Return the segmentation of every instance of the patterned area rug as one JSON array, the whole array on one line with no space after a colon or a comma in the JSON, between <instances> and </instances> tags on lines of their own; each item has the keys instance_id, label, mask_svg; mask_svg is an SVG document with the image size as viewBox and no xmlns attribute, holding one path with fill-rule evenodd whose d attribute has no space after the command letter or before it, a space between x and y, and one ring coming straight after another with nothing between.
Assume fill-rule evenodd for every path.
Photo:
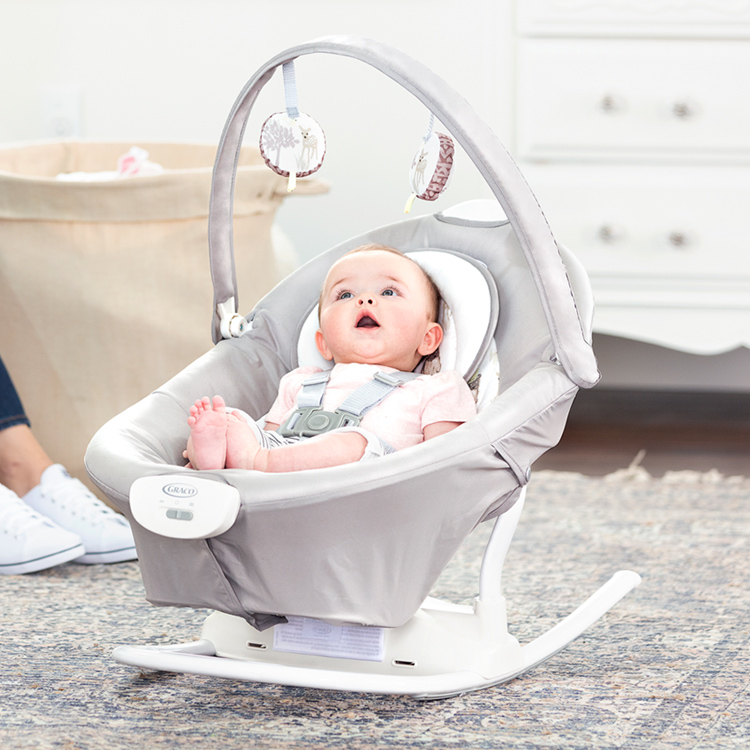
<instances>
[{"instance_id":1,"label":"patterned area rug","mask_svg":"<svg viewBox=\"0 0 750 750\"><path fill-rule=\"evenodd\" d=\"M571 611L619 568L636 569L644 582L565 650L511 683L445 701L421 703L408 698L329 692L175 674L144 672L116 663L109 654L116 644L174 643L198 639L205 611L153 607L144 601L138 565L86 566L70 565L33 575L0 578L1 657L0 746L5 750L173 748L467 748L665 749L750 747L750 480L681 472L655 480L636 468L602 479L542 471L532 478L523 515L503 573L511 631L523 643L538 636ZM479 528L441 577L434 595L469 603L476 592L481 554L490 528Z\"/></svg>"}]
</instances>

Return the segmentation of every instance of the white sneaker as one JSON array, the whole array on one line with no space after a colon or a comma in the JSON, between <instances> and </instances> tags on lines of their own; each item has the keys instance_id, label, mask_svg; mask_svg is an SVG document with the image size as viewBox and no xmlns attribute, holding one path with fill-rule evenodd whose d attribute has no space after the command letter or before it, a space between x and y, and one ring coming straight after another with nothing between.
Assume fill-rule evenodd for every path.
<instances>
[{"instance_id":1,"label":"white sneaker","mask_svg":"<svg viewBox=\"0 0 750 750\"><path fill-rule=\"evenodd\" d=\"M56 464L47 468L42 475L40 484L24 496L23 500L37 512L51 519L60 526L79 535L85 548L85 554L77 558L75 562L87 564L121 562L138 558L131 529L127 519L112 510L90 492L83 483L69 475L63 466Z\"/></svg>"},{"instance_id":2,"label":"white sneaker","mask_svg":"<svg viewBox=\"0 0 750 750\"><path fill-rule=\"evenodd\" d=\"M0 574L15 575L39 571L71 561L86 552L79 536L61 528L48 519L38 514L9 489L0 484Z\"/></svg>"}]
</instances>

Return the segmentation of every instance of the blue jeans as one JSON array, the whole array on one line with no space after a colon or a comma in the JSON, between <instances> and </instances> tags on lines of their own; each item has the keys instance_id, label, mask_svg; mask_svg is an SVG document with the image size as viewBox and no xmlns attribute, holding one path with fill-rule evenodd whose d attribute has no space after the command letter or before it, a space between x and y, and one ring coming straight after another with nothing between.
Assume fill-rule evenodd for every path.
<instances>
[{"instance_id":1,"label":"blue jeans","mask_svg":"<svg viewBox=\"0 0 750 750\"><path fill-rule=\"evenodd\" d=\"M8 372L0 357L0 431L12 426L20 424L31 425L25 413L22 404Z\"/></svg>"}]
</instances>

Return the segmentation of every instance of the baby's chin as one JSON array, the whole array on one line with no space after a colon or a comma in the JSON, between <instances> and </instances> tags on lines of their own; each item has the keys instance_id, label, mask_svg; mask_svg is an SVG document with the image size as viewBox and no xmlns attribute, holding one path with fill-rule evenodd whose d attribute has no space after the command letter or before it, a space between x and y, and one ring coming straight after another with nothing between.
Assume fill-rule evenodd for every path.
<instances>
[{"instance_id":1,"label":"baby's chin","mask_svg":"<svg viewBox=\"0 0 750 750\"><path fill-rule=\"evenodd\" d=\"M334 360L334 364L364 364L394 369L406 372L412 372L422 358L420 357L414 358L394 359L387 356L351 355Z\"/></svg>"}]
</instances>

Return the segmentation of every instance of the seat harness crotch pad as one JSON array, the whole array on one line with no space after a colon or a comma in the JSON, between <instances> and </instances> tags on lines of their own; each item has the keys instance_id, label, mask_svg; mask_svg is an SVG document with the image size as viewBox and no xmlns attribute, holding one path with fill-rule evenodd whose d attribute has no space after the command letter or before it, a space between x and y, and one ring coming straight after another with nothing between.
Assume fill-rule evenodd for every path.
<instances>
[{"instance_id":1,"label":"seat harness crotch pad","mask_svg":"<svg viewBox=\"0 0 750 750\"><path fill-rule=\"evenodd\" d=\"M365 413L379 404L397 388L405 383L418 377L419 373L412 372L376 373L372 379L355 389L335 411L322 410L322 404L324 395L330 376L330 370L312 375L304 380L297 401L297 408L276 432L284 437L312 437L338 428L358 426Z\"/></svg>"}]
</instances>

